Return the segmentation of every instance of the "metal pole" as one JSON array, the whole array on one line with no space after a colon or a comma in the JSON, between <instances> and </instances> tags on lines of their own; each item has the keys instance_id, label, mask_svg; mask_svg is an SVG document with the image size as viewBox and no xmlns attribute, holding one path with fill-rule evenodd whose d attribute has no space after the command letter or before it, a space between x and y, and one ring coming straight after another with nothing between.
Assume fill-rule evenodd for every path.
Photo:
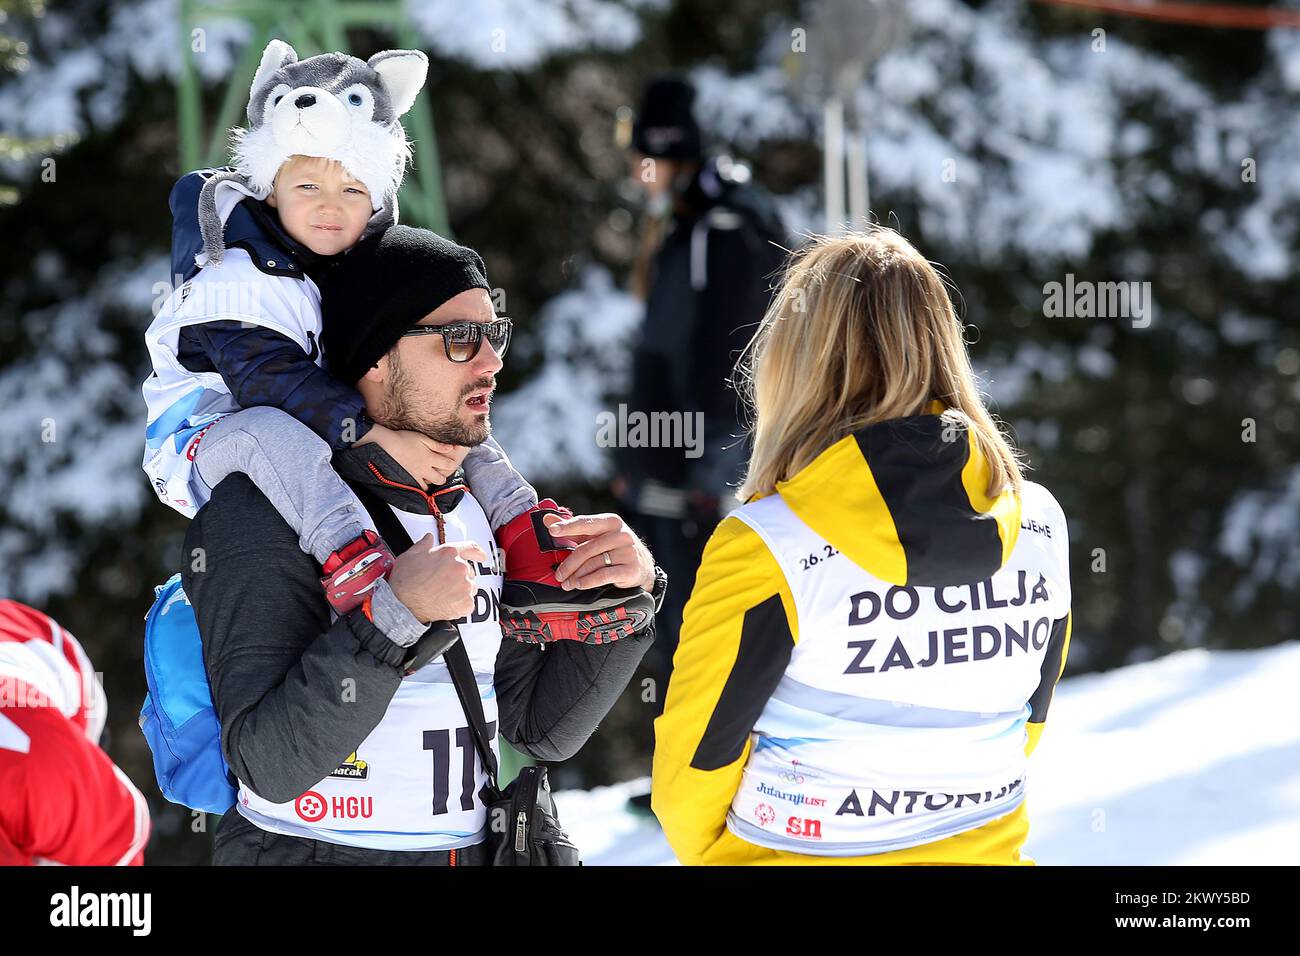
<instances>
[{"instance_id":1,"label":"metal pole","mask_svg":"<svg viewBox=\"0 0 1300 956\"><path fill-rule=\"evenodd\" d=\"M824 163L826 232L834 235L844 230L845 209L843 104L839 96L831 96L824 104Z\"/></svg>"},{"instance_id":2,"label":"metal pole","mask_svg":"<svg viewBox=\"0 0 1300 956\"><path fill-rule=\"evenodd\" d=\"M248 89L236 81L227 84L206 148L202 153L202 164L211 167L224 166L230 161L228 131L232 127L240 124L247 105ZM234 77L251 77L260 60L261 51L256 43L249 43L242 51L232 73ZM187 169L195 168L187 165Z\"/></svg>"},{"instance_id":3,"label":"metal pole","mask_svg":"<svg viewBox=\"0 0 1300 956\"><path fill-rule=\"evenodd\" d=\"M417 216L429 229L446 237L452 238L442 185L441 168L432 108L429 104L429 89L426 83L410 113L410 125L415 146L415 167L403 186L403 194L416 193ZM397 30L398 41L413 49L419 49L418 39L410 25L404 25Z\"/></svg>"},{"instance_id":4,"label":"metal pole","mask_svg":"<svg viewBox=\"0 0 1300 956\"><path fill-rule=\"evenodd\" d=\"M868 223L869 209L865 132L860 129L851 129L847 135L848 159L849 215L849 230L861 230Z\"/></svg>"},{"instance_id":5,"label":"metal pole","mask_svg":"<svg viewBox=\"0 0 1300 956\"><path fill-rule=\"evenodd\" d=\"M191 49L190 27L192 16L190 0L181 0L179 23L179 36L181 56L181 71L177 88L177 104L182 171L198 168L202 151L200 143L201 133L201 94Z\"/></svg>"}]
</instances>

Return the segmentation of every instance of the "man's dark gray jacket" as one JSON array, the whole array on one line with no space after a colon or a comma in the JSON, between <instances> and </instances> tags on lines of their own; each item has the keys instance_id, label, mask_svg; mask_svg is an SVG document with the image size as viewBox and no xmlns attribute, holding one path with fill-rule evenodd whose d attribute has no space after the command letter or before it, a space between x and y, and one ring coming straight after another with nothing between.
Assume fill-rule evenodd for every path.
<instances>
[{"instance_id":1,"label":"man's dark gray jacket","mask_svg":"<svg viewBox=\"0 0 1300 956\"><path fill-rule=\"evenodd\" d=\"M196 613L213 700L220 723L222 751L236 776L258 795L277 804L293 800L340 765L378 725L401 682L400 665L410 650L392 642L358 608L331 623L315 560L300 550L298 537L248 477L238 473L221 482L195 518L186 537L183 584ZM563 641L545 646L503 640L496 662L495 679L501 736L524 753L546 762L567 759L580 749L623 691L653 639L653 620L641 634L599 646ZM418 483L374 443L338 452L333 463L345 478L364 483L380 498L402 510L429 514L428 500L420 493L380 482L370 470L372 463L388 480L414 487ZM345 701L344 686L356 688Z\"/></svg>"}]
</instances>

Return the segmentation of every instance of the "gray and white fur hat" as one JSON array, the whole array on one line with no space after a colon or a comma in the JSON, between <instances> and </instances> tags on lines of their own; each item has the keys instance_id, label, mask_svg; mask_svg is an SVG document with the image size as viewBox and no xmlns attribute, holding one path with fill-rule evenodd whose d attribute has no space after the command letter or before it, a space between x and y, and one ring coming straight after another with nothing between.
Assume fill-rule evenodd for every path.
<instances>
[{"instance_id":1,"label":"gray and white fur hat","mask_svg":"<svg viewBox=\"0 0 1300 956\"><path fill-rule=\"evenodd\" d=\"M229 191L263 200L270 194L279 167L293 154L337 159L348 172L368 188L374 212L362 237L397 223L397 193L412 151L399 118L410 109L426 80L428 63L425 53L413 50L385 50L364 61L343 53L322 54L300 61L292 46L276 38L267 45L253 81L247 108L248 128L232 128L233 169L208 178L199 196L199 219L207 262L220 263L224 253L224 221L234 202L218 200L218 188L229 183Z\"/></svg>"}]
</instances>

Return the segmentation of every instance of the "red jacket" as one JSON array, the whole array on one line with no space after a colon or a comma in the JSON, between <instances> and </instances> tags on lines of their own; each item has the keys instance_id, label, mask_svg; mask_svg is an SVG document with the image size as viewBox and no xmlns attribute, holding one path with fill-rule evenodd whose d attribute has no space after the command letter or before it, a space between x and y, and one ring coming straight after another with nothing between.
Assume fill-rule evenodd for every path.
<instances>
[{"instance_id":1,"label":"red jacket","mask_svg":"<svg viewBox=\"0 0 1300 956\"><path fill-rule=\"evenodd\" d=\"M15 601L0 600L0 865L62 864L69 865L141 865L151 825L145 798L97 744L107 714L104 695L87 656L75 638L47 616Z\"/></svg>"}]
</instances>

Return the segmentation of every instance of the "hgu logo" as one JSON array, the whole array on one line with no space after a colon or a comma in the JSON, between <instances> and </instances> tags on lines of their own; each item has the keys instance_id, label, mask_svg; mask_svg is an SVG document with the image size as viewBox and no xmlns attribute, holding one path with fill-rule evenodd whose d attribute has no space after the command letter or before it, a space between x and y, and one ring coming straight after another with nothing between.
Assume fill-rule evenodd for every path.
<instances>
[{"instance_id":1,"label":"hgu logo","mask_svg":"<svg viewBox=\"0 0 1300 956\"><path fill-rule=\"evenodd\" d=\"M56 893L51 898L50 925L57 927L131 927L135 936L149 936L151 929L151 893L81 893L78 886L73 885L68 893Z\"/></svg>"}]
</instances>

